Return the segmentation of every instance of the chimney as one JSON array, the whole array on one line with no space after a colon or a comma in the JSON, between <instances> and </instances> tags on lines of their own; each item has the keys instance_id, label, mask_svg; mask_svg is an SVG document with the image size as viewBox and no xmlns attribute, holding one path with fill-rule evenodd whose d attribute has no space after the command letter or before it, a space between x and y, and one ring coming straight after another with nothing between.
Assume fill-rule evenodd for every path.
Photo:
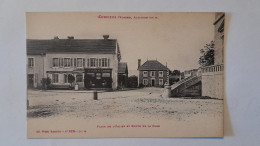
<instances>
[{"instance_id":1,"label":"chimney","mask_svg":"<svg viewBox=\"0 0 260 146\"><path fill-rule=\"evenodd\" d=\"M68 36L67 38L70 40L74 39L74 36Z\"/></svg>"},{"instance_id":2,"label":"chimney","mask_svg":"<svg viewBox=\"0 0 260 146\"><path fill-rule=\"evenodd\" d=\"M109 36L110 35L103 35L104 40L108 40Z\"/></svg>"},{"instance_id":3,"label":"chimney","mask_svg":"<svg viewBox=\"0 0 260 146\"><path fill-rule=\"evenodd\" d=\"M138 59L138 69L141 65L141 59Z\"/></svg>"}]
</instances>

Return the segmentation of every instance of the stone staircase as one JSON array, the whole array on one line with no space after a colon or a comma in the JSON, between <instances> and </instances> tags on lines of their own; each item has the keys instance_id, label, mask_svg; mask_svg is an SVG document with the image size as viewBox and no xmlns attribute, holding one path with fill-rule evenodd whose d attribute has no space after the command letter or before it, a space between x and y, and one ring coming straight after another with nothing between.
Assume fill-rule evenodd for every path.
<instances>
[{"instance_id":1,"label":"stone staircase","mask_svg":"<svg viewBox=\"0 0 260 146\"><path fill-rule=\"evenodd\" d=\"M171 96L174 97L188 97L201 96L201 79L202 79L201 75L197 76L198 75L194 75L180 81L176 83L171 86Z\"/></svg>"}]
</instances>

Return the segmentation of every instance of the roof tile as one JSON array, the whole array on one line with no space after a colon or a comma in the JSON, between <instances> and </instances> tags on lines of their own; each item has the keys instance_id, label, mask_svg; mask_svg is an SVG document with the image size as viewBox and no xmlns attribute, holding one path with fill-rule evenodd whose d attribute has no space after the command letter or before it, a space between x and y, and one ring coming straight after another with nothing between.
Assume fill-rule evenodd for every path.
<instances>
[{"instance_id":1,"label":"roof tile","mask_svg":"<svg viewBox=\"0 0 260 146\"><path fill-rule=\"evenodd\" d=\"M112 54L116 53L116 49L117 41L114 39L110 39L106 40L102 39L59 39L43 40L31 39L27 39L27 54L30 55L39 55L43 53L48 53L75 52L80 52L93 53Z\"/></svg>"},{"instance_id":2,"label":"roof tile","mask_svg":"<svg viewBox=\"0 0 260 146\"><path fill-rule=\"evenodd\" d=\"M138 70L169 70L169 69L158 61L156 60L147 60L144 64L139 67Z\"/></svg>"}]
</instances>

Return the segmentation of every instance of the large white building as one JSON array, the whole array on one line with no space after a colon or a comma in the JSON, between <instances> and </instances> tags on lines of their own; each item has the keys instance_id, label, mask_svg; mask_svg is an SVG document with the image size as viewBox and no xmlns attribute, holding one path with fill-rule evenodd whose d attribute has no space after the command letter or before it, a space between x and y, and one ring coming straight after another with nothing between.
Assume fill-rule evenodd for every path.
<instances>
[{"instance_id":1,"label":"large white building","mask_svg":"<svg viewBox=\"0 0 260 146\"><path fill-rule=\"evenodd\" d=\"M28 87L40 88L42 84L41 83L42 78L47 78L48 76L51 80L51 85L54 87L60 88L69 86L68 78L69 74L73 75L75 78L74 84L76 84L81 88L111 88L116 89L118 85L118 64L120 63L121 57L120 51L118 43L116 39L109 39L109 35L104 35L102 39L74 39L74 37L69 37L66 39L59 39L58 37L54 37L54 39L47 40L27 39L27 63Z\"/></svg>"}]
</instances>

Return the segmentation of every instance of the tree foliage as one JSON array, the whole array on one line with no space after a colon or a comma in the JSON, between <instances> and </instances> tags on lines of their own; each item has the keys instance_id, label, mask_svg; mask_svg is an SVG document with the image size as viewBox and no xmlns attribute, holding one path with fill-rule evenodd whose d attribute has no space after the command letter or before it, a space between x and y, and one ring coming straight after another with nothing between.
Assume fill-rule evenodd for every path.
<instances>
[{"instance_id":1,"label":"tree foliage","mask_svg":"<svg viewBox=\"0 0 260 146\"><path fill-rule=\"evenodd\" d=\"M48 76L47 78L42 78L41 82L42 84L42 89L49 89L50 88L51 80Z\"/></svg>"},{"instance_id":2,"label":"tree foliage","mask_svg":"<svg viewBox=\"0 0 260 146\"><path fill-rule=\"evenodd\" d=\"M181 73L180 70L173 70L171 73L171 75L176 76L180 76Z\"/></svg>"},{"instance_id":3,"label":"tree foliage","mask_svg":"<svg viewBox=\"0 0 260 146\"><path fill-rule=\"evenodd\" d=\"M137 88L138 84L138 77L134 75L133 75L129 77L128 78L128 87L131 88Z\"/></svg>"},{"instance_id":4,"label":"tree foliage","mask_svg":"<svg viewBox=\"0 0 260 146\"><path fill-rule=\"evenodd\" d=\"M210 43L205 45L204 48L201 49L200 52L202 54L199 59L199 64L204 67L205 66L209 66L214 64L214 51L215 43L216 42L212 41Z\"/></svg>"}]
</instances>

